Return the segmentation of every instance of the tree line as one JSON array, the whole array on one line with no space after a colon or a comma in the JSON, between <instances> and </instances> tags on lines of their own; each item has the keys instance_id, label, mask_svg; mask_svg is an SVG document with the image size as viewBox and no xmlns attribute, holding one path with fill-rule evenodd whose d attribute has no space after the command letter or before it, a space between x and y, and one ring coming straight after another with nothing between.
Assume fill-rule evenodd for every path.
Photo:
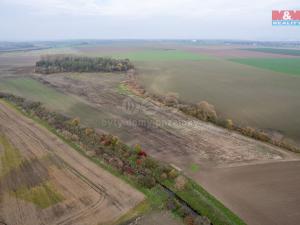
<instances>
[{"instance_id":1,"label":"tree line","mask_svg":"<svg viewBox=\"0 0 300 225\"><path fill-rule=\"evenodd\" d=\"M168 93L165 95L155 94L147 92L146 89L135 80L128 80L125 84L129 90L142 97L147 97L164 105L175 108L179 110L187 115L192 116L200 120L213 123L213 124L238 132L243 135L261 141L266 142L279 147L284 148L293 152L300 153L300 147L292 141L284 137L282 138L278 138L273 136L269 133L263 130L247 126L245 127L239 124L235 124L232 119L226 119L219 116L216 111L214 106L205 101L202 101L196 104L189 103L181 100L180 101L177 93Z\"/></svg>"},{"instance_id":2,"label":"tree line","mask_svg":"<svg viewBox=\"0 0 300 225\"><path fill-rule=\"evenodd\" d=\"M125 72L129 70L134 68L133 64L127 59L115 59L103 57L86 57L82 56L60 55L53 55L49 56L43 56L36 64L35 68L35 72L45 74L65 72Z\"/></svg>"}]
</instances>

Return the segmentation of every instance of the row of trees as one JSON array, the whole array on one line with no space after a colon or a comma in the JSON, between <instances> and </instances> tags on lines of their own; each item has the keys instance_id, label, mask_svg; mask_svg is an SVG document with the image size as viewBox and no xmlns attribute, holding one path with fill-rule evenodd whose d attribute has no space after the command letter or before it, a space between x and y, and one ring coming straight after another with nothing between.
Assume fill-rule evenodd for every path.
<instances>
[{"instance_id":1,"label":"row of trees","mask_svg":"<svg viewBox=\"0 0 300 225\"><path fill-rule=\"evenodd\" d=\"M139 95L143 97L149 97L155 101L159 102L167 106L171 107L176 108L186 114L194 117L203 121L207 121L228 129L236 131L246 136L265 142L267 142L276 146L281 147L294 152L300 152L300 148L293 143L287 139L283 138L278 140L268 133L262 130L250 127L244 127L240 125L235 124L231 119L225 119L219 116L216 111L214 106L205 101L202 101L196 104L187 103L179 100L179 97L177 93L169 93L164 96L156 94L148 93L143 86L142 86L135 80L130 80L125 83L134 93Z\"/></svg>"},{"instance_id":2,"label":"row of trees","mask_svg":"<svg viewBox=\"0 0 300 225\"><path fill-rule=\"evenodd\" d=\"M125 72L129 70L134 68L133 64L127 59L116 59L100 57L95 57L95 58L79 56L65 55L47 55L49 56L44 56L36 63L35 72L45 74L65 72L117 72L117 71L121 72Z\"/></svg>"},{"instance_id":3,"label":"row of trees","mask_svg":"<svg viewBox=\"0 0 300 225\"><path fill-rule=\"evenodd\" d=\"M168 106L174 107L186 114L194 117L203 121L211 122L219 126L232 130L236 131L244 135L261 141L270 143L277 146L287 149L294 152L300 152L300 150L297 146L293 145L288 141L284 139L280 140L275 139L269 134L262 130L251 127L248 126L244 127L240 125L236 125L231 119L225 119L218 116L214 106L205 101L202 101L196 104L191 104L180 102L177 94L173 93L169 93L161 98L155 98L159 100Z\"/></svg>"}]
</instances>

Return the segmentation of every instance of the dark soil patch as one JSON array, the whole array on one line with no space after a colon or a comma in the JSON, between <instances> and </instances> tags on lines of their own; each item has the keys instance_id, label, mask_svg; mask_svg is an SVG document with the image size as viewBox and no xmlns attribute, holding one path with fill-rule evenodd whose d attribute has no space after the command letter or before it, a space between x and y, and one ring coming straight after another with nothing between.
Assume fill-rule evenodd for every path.
<instances>
[{"instance_id":1,"label":"dark soil patch","mask_svg":"<svg viewBox=\"0 0 300 225\"><path fill-rule=\"evenodd\" d=\"M10 191L15 191L24 186L28 188L30 188L38 186L49 179L49 174L47 168L42 164L40 160L36 159L31 159L33 160L27 160L23 162L22 163L18 168L12 170L7 174L3 178L1 183L5 183L6 188Z\"/></svg>"}]
</instances>

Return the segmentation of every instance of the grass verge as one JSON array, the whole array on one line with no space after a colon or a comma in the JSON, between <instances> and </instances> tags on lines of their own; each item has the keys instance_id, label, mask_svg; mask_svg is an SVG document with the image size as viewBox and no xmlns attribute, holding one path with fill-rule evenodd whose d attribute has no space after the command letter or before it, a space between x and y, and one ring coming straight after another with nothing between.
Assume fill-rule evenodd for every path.
<instances>
[{"instance_id":1,"label":"grass verge","mask_svg":"<svg viewBox=\"0 0 300 225\"><path fill-rule=\"evenodd\" d=\"M174 192L177 196L179 198L185 202L193 209L201 215L208 217L214 225L246 225L246 223L233 213L214 197L208 193L208 192L195 182L189 178L186 178L187 182L183 190L178 190L174 187L174 183L169 180L164 181L163 184L168 188Z\"/></svg>"}]
</instances>

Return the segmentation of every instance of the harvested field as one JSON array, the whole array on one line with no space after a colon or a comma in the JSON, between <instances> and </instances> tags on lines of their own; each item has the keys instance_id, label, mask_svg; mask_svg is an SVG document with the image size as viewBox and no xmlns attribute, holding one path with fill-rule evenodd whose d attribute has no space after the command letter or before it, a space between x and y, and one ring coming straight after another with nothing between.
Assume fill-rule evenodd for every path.
<instances>
[{"instance_id":1,"label":"harvested field","mask_svg":"<svg viewBox=\"0 0 300 225\"><path fill-rule=\"evenodd\" d=\"M204 171L191 175L196 179L208 190L220 200L228 207L238 214L248 225L295 225L299 224L300 218L299 208L300 202L300 197L298 193L300 188L300 161L282 162L251 165L246 165L235 167L213 169L208 171Z\"/></svg>"},{"instance_id":2,"label":"harvested field","mask_svg":"<svg viewBox=\"0 0 300 225\"><path fill-rule=\"evenodd\" d=\"M8 66L6 65L12 66L10 65L17 66L29 66L27 65L33 66L38 59L39 59L41 55L54 54L77 54L78 51L72 48L54 48L50 49L37 50L29 51L12 52L4 53L0 53L0 66Z\"/></svg>"},{"instance_id":3,"label":"harvested field","mask_svg":"<svg viewBox=\"0 0 300 225\"><path fill-rule=\"evenodd\" d=\"M133 189L127 184L104 170L78 153L44 128L10 108L6 103L0 102L0 129L1 133L0 154L1 157L0 166L2 172L0 178L1 185L0 202L0 220L6 224L20 225L51 224L79 224L77 225L105 224L110 223L117 219L144 199L144 195Z\"/></svg>"}]
</instances>

